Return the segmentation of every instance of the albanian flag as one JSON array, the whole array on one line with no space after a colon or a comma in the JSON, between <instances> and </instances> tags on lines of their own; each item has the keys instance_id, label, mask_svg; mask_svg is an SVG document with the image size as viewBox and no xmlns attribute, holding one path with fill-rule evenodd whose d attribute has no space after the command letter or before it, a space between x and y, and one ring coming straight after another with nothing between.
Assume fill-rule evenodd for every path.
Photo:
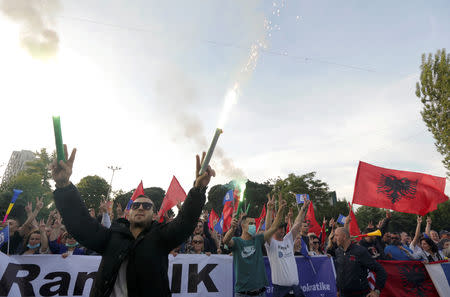
<instances>
[{"instance_id":1,"label":"albanian flag","mask_svg":"<svg viewBox=\"0 0 450 297\"><path fill-rule=\"evenodd\" d=\"M174 175L173 178L171 182L164 198L161 206L158 213L159 219L160 217L159 222L163 222L164 218L164 214L180 202L183 202L186 198L186 194L184 190Z\"/></svg>"},{"instance_id":2,"label":"albanian flag","mask_svg":"<svg viewBox=\"0 0 450 297\"><path fill-rule=\"evenodd\" d=\"M437 209L437 205L448 200L448 197L444 194L445 184L445 178L420 173L388 169L371 165L360 161L356 178L353 200L353 203L380 208L386 208L401 212L417 214L422 216Z\"/></svg>"},{"instance_id":3,"label":"albanian flag","mask_svg":"<svg viewBox=\"0 0 450 297\"><path fill-rule=\"evenodd\" d=\"M387 280L384 288L381 292L380 297L388 297L392 296L401 297L410 297L414 296L429 297L439 297L439 296L427 271L424 265L418 261L378 261L386 271L387 275Z\"/></svg>"}]
</instances>

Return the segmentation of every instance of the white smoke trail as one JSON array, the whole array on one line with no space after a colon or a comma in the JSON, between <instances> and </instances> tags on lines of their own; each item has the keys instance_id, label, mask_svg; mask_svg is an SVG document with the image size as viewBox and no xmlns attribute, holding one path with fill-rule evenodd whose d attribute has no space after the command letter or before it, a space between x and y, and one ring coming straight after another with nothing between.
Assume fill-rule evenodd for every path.
<instances>
[{"instance_id":1,"label":"white smoke trail","mask_svg":"<svg viewBox=\"0 0 450 297\"><path fill-rule=\"evenodd\" d=\"M55 20L57 12L61 9L60 0L2 0L0 3L0 11L11 20L20 25L20 40L21 44L29 53L34 58L43 59L47 59L56 55L59 47L59 38L55 28Z\"/></svg>"}]
</instances>

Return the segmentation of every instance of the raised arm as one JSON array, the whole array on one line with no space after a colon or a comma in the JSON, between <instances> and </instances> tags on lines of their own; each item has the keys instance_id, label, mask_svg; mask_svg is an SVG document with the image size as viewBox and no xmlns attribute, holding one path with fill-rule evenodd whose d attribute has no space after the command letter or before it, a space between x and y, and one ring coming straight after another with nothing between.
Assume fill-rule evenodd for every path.
<instances>
[{"instance_id":1,"label":"raised arm","mask_svg":"<svg viewBox=\"0 0 450 297\"><path fill-rule=\"evenodd\" d=\"M237 227L238 223L237 219L235 217L235 213L233 213L232 221L231 223L231 227L227 232L223 239L223 243L229 247L233 247L234 246L234 242L232 239L233 236Z\"/></svg>"},{"instance_id":2,"label":"raised arm","mask_svg":"<svg viewBox=\"0 0 450 297\"><path fill-rule=\"evenodd\" d=\"M267 205L267 210L265 220L265 228L267 231L270 227L272 223L273 219L273 213L275 209L275 199L274 195L271 196L269 192L267 195L268 200Z\"/></svg>"},{"instance_id":3,"label":"raised arm","mask_svg":"<svg viewBox=\"0 0 450 297\"><path fill-rule=\"evenodd\" d=\"M206 189L211 179L215 174L214 170L209 167L202 175L199 174L201 165L205 157L206 153L203 153L201 163L198 154L196 157L196 179L194 183L194 186L189 192L186 199L183 204L181 209L176 218L165 226L161 234L166 243L169 251L180 245L182 243L191 235L194 230L202 211L202 209L206 200Z\"/></svg>"},{"instance_id":4,"label":"raised arm","mask_svg":"<svg viewBox=\"0 0 450 297\"><path fill-rule=\"evenodd\" d=\"M26 208L27 210L28 215L27 219L24 224L20 227L18 231L21 236L23 236L29 232L31 231L32 227L31 227L41 209L42 209L43 205L43 198L39 199L40 198L36 197L36 206L34 211L32 211L32 204L30 201Z\"/></svg>"},{"instance_id":5,"label":"raised arm","mask_svg":"<svg viewBox=\"0 0 450 297\"><path fill-rule=\"evenodd\" d=\"M46 225L44 221L45 220L41 220L39 224L40 236L41 242L40 253L50 253L49 250L49 242L46 233Z\"/></svg>"},{"instance_id":6,"label":"raised arm","mask_svg":"<svg viewBox=\"0 0 450 297\"><path fill-rule=\"evenodd\" d=\"M292 234L293 238L296 238L297 234L301 231L302 223L304 220L306 215L306 211L308 208L311 201L305 199L305 201L302 206L294 222L292 229Z\"/></svg>"},{"instance_id":7,"label":"raised arm","mask_svg":"<svg viewBox=\"0 0 450 297\"><path fill-rule=\"evenodd\" d=\"M68 232L73 235L76 240L82 245L100 254L104 252L110 236L110 230L102 226L96 219L91 217L87 208L83 202L77 188L69 181L71 175L76 152L76 148L72 152L70 158L68 158L67 147L65 144L64 147L67 162L59 161L59 163L55 160L51 166L53 179L55 180L56 186L54 193L54 198L55 204L61 215Z\"/></svg>"},{"instance_id":8,"label":"raised arm","mask_svg":"<svg viewBox=\"0 0 450 297\"><path fill-rule=\"evenodd\" d=\"M418 243L420 236L420 232L421 228L422 218L421 216L417 216L417 223L416 228L415 235L410 245L415 247Z\"/></svg>"},{"instance_id":9,"label":"raised arm","mask_svg":"<svg viewBox=\"0 0 450 297\"><path fill-rule=\"evenodd\" d=\"M431 230L431 224L432 222L431 217L428 216L426 219L426 223L425 234L429 237L431 238L430 232Z\"/></svg>"},{"instance_id":10,"label":"raised arm","mask_svg":"<svg viewBox=\"0 0 450 297\"><path fill-rule=\"evenodd\" d=\"M285 200L283 200L281 194L279 196L279 206L277 214L273 223L269 229L264 232L264 239L267 243L271 239L273 235L281 224L283 220L283 212L286 205L287 204Z\"/></svg>"}]
</instances>

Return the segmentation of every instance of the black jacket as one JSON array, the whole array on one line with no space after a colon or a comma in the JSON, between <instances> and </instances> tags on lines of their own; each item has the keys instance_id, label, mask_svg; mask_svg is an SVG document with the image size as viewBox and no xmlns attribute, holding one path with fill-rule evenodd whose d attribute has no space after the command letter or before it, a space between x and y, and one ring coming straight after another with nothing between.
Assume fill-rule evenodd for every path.
<instances>
[{"instance_id":1,"label":"black jacket","mask_svg":"<svg viewBox=\"0 0 450 297\"><path fill-rule=\"evenodd\" d=\"M369 290L369 286L367 278L368 274L368 269L376 273L376 288L381 291L384 287L387 276L383 267L371 257L366 248L353 243L352 243L345 252L340 247L336 251L336 258L335 260L337 277L336 282L338 290L345 293L365 292Z\"/></svg>"},{"instance_id":2,"label":"black jacket","mask_svg":"<svg viewBox=\"0 0 450 297\"><path fill-rule=\"evenodd\" d=\"M82 245L103 256L90 293L90 297L110 296L119 270L123 261L128 259L127 272L127 282L128 296L138 297L149 296L171 296L168 279L168 253L183 242L193 231L196 225L206 198L205 191L194 188L190 190L181 210L175 219L167 224L161 224L154 221L135 239L129 229L129 222L124 219L116 220L109 229L104 227L95 219L90 216L88 210L84 204L76 187L72 185L54 191L55 204L62 216L68 232Z\"/></svg>"}]
</instances>

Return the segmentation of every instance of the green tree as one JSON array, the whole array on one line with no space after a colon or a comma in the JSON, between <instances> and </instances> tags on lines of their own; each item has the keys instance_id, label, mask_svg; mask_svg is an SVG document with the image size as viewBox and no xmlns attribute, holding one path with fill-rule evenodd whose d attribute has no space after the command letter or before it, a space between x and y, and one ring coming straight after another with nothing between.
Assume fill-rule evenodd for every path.
<instances>
[{"instance_id":1,"label":"green tree","mask_svg":"<svg viewBox=\"0 0 450 297\"><path fill-rule=\"evenodd\" d=\"M41 178L41 182L42 186L50 190L50 186L49 181L51 178L51 172L49 166L55 157L55 152L50 156L44 147L40 151L35 153L36 159L32 161L27 162L25 172L28 174L38 174Z\"/></svg>"},{"instance_id":2,"label":"green tree","mask_svg":"<svg viewBox=\"0 0 450 297\"><path fill-rule=\"evenodd\" d=\"M439 153L444 157L443 163L448 171L446 175L450 176L450 54L446 54L446 49L436 51L438 52L434 56L430 53L427 58L425 54L422 55L421 73L420 80L416 85L416 96L419 97L424 106L421 115L429 130L433 135L436 141L435 144Z\"/></svg>"},{"instance_id":3,"label":"green tree","mask_svg":"<svg viewBox=\"0 0 450 297\"><path fill-rule=\"evenodd\" d=\"M361 206L357 209L353 211L355 211L355 216L360 230L363 232L366 227L368 226L369 222L373 223L374 226L377 226L378 222L387 216L384 210L379 208L367 206ZM347 212L345 215L347 215L348 211Z\"/></svg>"},{"instance_id":4,"label":"green tree","mask_svg":"<svg viewBox=\"0 0 450 297\"><path fill-rule=\"evenodd\" d=\"M49 214L49 207L53 201L52 193L49 187L42 185L42 176L38 173L29 174L25 171L22 171L7 184L5 189L0 196L0 211L4 214L11 201L13 193L13 189L19 189L23 191L15 203L10 215L16 217L23 222L26 220L26 215L24 209L28 202L32 202L34 207L36 197L44 197L44 208L39 212L38 218L43 218Z\"/></svg>"},{"instance_id":5,"label":"green tree","mask_svg":"<svg viewBox=\"0 0 450 297\"><path fill-rule=\"evenodd\" d=\"M110 187L106 180L101 177L95 175L93 176L89 176L83 177L77 185L79 191L84 202L88 208L93 208L97 210L102 200L106 200L108 191Z\"/></svg>"}]
</instances>

